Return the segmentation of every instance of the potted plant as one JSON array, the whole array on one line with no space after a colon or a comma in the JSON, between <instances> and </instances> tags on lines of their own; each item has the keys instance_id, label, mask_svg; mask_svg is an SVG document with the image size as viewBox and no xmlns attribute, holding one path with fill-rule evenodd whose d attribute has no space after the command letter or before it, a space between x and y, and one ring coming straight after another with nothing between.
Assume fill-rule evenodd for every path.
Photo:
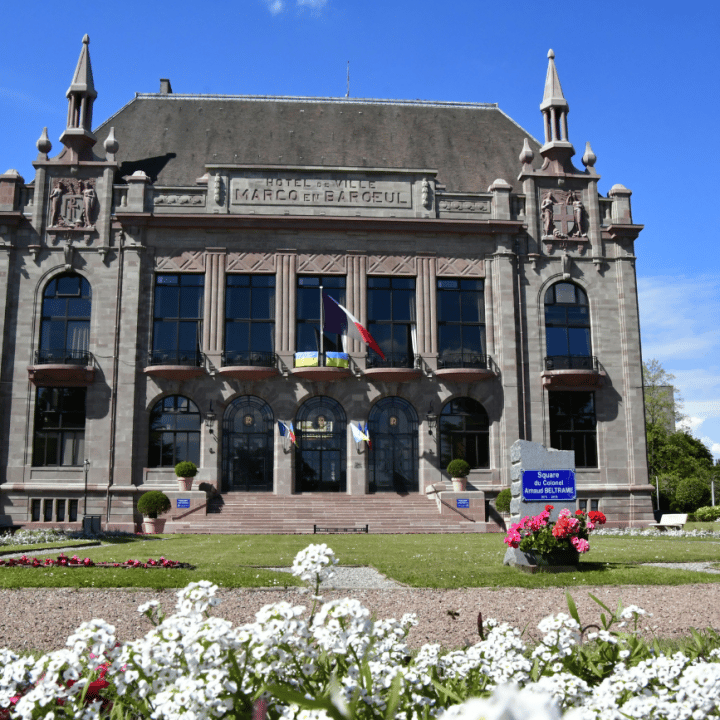
<instances>
[{"instance_id":1,"label":"potted plant","mask_svg":"<svg viewBox=\"0 0 720 720\"><path fill-rule=\"evenodd\" d=\"M180 490L189 491L192 487L193 479L197 473L197 467L192 461L181 461L175 467L175 473L178 478L179 488Z\"/></svg>"},{"instance_id":2,"label":"potted plant","mask_svg":"<svg viewBox=\"0 0 720 720\"><path fill-rule=\"evenodd\" d=\"M511 488L503 488L498 495L495 501L495 506L498 511L504 515L509 515L512 497Z\"/></svg>"},{"instance_id":3,"label":"potted plant","mask_svg":"<svg viewBox=\"0 0 720 720\"><path fill-rule=\"evenodd\" d=\"M461 492L466 490L467 475L468 475L471 469L469 463L462 459L454 459L449 464L447 468L448 473L452 479L453 485L453 490L456 492Z\"/></svg>"},{"instance_id":4,"label":"potted plant","mask_svg":"<svg viewBox=\"0 0 720 720\"><path fill-rule=\"evenodd\" d=\"M168 511L171 507L171 503L167 495L160 491L149 491L142 494L138 501L138 511L147 517L143 522L143 530L145 533L152 534L162 533L164 529L165 519L158 518L158 513L162 513Z\"/></svg>"}]
</instances>

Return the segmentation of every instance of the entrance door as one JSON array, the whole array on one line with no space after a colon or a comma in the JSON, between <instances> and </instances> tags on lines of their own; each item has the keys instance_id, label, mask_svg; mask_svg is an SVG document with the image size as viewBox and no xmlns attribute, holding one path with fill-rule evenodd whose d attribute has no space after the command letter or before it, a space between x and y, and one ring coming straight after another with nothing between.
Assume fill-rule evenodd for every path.
<instances>
[{"instance_id":1,"label":"entrance door","mask_svg":"<svg viewBox=\"0 0 720 720\"><path fill-rule=\"evenodd\" d=\"M298 412L296 426L297 449L296 454L296 491L301 492L346 492L346 419L342 407L333 399L323 396L312 398L302 405Z\"/></svg>"},{"instance_id":2,"label":"entrance door","mask_svg":"<svg viewBox=\"0 0 720 720\"><path fill-rule=\"evenodd\" d=\"M255 492L272 491L273 487L273 414L267 403L253 396L242 396L233 401L226 411L223 423L223 491L248 491Z\"/></svg>"},{"instance_id":3,"label":"entrance door","mask_svg":"<svg viewBox=\"0 0 720 720\"><path fill-rule=\"evenodd\" d=\"M372 446L370 452L370 492L390 492L405 493L418 491L418 426L417 415L413 407L404 398L390 397L380 401L372 408L369 418L369 429Z\"/></svg>"}]
</instances>

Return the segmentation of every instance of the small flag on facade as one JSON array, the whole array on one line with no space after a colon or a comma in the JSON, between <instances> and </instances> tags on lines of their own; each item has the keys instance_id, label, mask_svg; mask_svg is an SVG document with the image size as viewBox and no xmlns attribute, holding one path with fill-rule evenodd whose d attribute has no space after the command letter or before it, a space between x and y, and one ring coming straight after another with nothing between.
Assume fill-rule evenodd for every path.
<instances>
[{"instance_id":1,"label":"small flag on facade","mask_svg":"<svg viewBox=\"0 0 720 720\"><path fill-rule=\"evenodd\" d=\"M314 351L308 351L304 352L295 352L295 367L318 367L318 352Z\"/></svg>"},{"instance_id":2,"label":"small flag on facade","mask_svg":"<svg viewBox=\"0 0 720 720\"><path fill-rule=\"evenodd\" d=\"M356 443L365 442L369 442L369 436L363 431L360 422L356 428L351 422L351 429L354 439Z\"/></svg>"},{"instance_id":3,"label":"small flag on facade","mask_svg":"<svg viewBox=\"0 0 720 720\"><path fill-rule=\"evenodd\" d=\"M345 332L362 341L377 353L384 360L386 359L382 351L367 329L361 325L357 318L351 314L348 310L329 295L323 292L324 327L324 331L328 333L335 333L340 334Z\"/></svg>"},{"instance_id":4,"label":"small flag on facade","mask_svg":"<svg viewBox=\"0 0 720 720\"><path fill-rule=\"evenodd\" d=\"M349 354L342 352L326 352L325 354L327 367L334 367L349 368Z\"/></svg>"},{"instance_id":5,"label":"small flag on facade","mask_svg":"<svg viewBox=\"0 0 720 720\"><path fill-rule=\"evenodd\" d=\"M296 438L292 421L288 424L278 421L279 432L282 437L288 437L292 444L296 444Z\"/></svg>"},{"instance_id":6,"label":"small flag on facade","mask_svg":"<svg viewBox=\"0 0 720 720\"><path fill-rule=\"evenodd\" d=\"M371 449L371 441L369 435L369 431L368 424L369 423L365 422L364 429L364 433L366 437L366 441L369 449L370 447Z\"/></svg>"}]
</instances>

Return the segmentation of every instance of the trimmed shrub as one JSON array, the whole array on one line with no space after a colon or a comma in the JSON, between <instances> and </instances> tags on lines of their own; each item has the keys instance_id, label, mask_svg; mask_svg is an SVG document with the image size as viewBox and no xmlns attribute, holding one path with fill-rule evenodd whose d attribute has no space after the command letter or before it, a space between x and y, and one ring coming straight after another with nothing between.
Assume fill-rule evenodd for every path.
<instances>
[{"instance_id":1,"label":"trimmed shrub","mask_svg":"<svg viewBox=\"0 0 720 720\"><path fill-rule=\"evenodd\" d=\"M194 477L197 473L197 466L193 462L189 461L183 461L178 463L175 467L175 473L177 477L182 478L189 478Z\"/></svg>"},{"instance_id":2,"label":"trimmed shrub","mask_svg":"<svg viewBox=\"0 0 720 720\"><path fill-rule=\"evenodd\" d=\"M512 495L510 488L505 488L500 492L495 501L495 506L498 511L502 513L510 513L510 506Z\"/></svg>"},{"instance_id":3,"label":"trimmed shrub","mask_svg":"<svg viewBox=\"0 0 720 720\"><path fill-rule=\"evenodd\" d=\"M171 508L171 503L167 495L160 491L149 491L142 494L138 501L138 511L150 518L157 518L158 513L163 513Z\"/></svg>"},{"instance_id":4,"label":"trimmed shrub","mask_svg":"<svg viewBox=\"0 0 720 720\"><path fill-rule=\"evenodd\" d=\"M702 522L711 522L720 520L720 506L705 506L697 509L694 514L697 521Z\"/></svg>"},{"instance_id":5,"label":"trimmed shrub","mask_svg":"<svg viewBox=\"0 0 720 720\"><path fill-rule=\"evenodd\" d=\"M710 489L707 482L697 477L683 478L678 484L675 495L675 505L679 511L690 513L707 504L710 499Z\"/></svg>"},{"instance_id":6,"label":"trimmed shrub","mask_svg":"<svg viewBox=\"0 0 720 720\"><path fill-rule=\"evenodd\" d=\"M462 459L453 459L447 467L447 471L451 478L462 478L467 477L471 469L469 463Z\"/></svg>"}]
</instances>

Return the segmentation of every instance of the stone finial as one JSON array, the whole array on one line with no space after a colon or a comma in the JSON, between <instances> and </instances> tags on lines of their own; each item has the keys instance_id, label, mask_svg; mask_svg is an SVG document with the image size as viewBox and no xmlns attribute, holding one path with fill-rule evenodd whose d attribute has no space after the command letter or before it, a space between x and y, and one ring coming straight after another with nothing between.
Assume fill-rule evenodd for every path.
<instances>
[{"instance_id":1,"label":"stone finial","mask_svg":"<svg viewBox=\"0 0 720 720\"><path fill-rule=\"evenodd\" d=\"M632 191L627 188L621 184L614 184L611 188L608 195L612 197L617 196L628 196L632 195Z\"/></svg>"},{"instance_id":2,"label":"stone finial","mask_svg":"<svg viewBox=\"0 0 720 720\"><path fill-rule=\"evenodd\" d=\"M585 152L582 157L582 162L585 167L592 168L595 164L597 158L592 150L589 140L586 144Z\"/></svg>"},{"instance_id":3,"label":"stone finial","mask_svg":"<svg viewBox=\"0 0 720 720\"><path fill-rule=\"evenodd\" d=\"M492 184L488 187L488 192L493 192L497 190L502 190L509 191L513 188L507 181L501 178L499 178L494 180Z\"/></svg>"},{"instance_id":4,"label":"stone finial","mask_svg":"<svg viewBox=\"0 0 720 720\"><path fill-rule=\"evenodd\" d=\"M39 139L37 140L36 145L38 149L41 154L46 156L50 152L52 148L52 144L48 136L47 127L44 127L41 135Z\"/></svg>"},{"instance_id":5,"label":"stone finial","mask_svg":"<svg viewBox=\"0 0 720 720\"><path fill-rule=\"evenodd\" d=\"M519 156L519 161L525 165L530 165L534 158L534 153L529 144L528 138L525 137L523 147Z\"/></svg>"},{"instance_id":6,"label":"stone finial","mask_svg":"<svg viewBox=\"0 0 720 720\"><path fill-rule=\"evenodd\" d=\"M551 49L548 53L548 65L545 83L543 99L540 106L544 122L544 134L545 142L540 152L544 159L543 169L557 175L572 174L577 172L570 161L575 151L569 140L567 116L569 112L569 106L564 96L554 60L555 54Z\"/></svg>"},{"instance_id":7,"label":"stone finial","mask_svg":"<svg viewBox=\"0 0 720 720\"><path fill-rule=\"evenodd\" d=\"M108 135L104 143L104 147L106 151L108 160L114 160L117 152L119 148L119 144L115 136L114 131L114 127L111 127Z\"/></svg>"}]
</instances>

